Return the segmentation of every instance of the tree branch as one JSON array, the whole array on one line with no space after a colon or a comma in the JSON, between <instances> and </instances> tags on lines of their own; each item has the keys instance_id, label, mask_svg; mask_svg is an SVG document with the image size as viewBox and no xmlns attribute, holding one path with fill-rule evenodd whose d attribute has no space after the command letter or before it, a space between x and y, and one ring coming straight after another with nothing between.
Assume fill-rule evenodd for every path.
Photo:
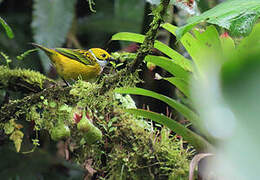
<instances>
[{"instance_id":1,"label":"tree branch","mask_svg":"<svg viewBox=\"0 0 260 180\"><path fill-rule=\"evenodd\" d=\"M103 93L107 91L111 88L111 86L115 84L119 81L121 77L125 77L134 72L138 69L140 65L143 61L145 57L146 56L150 53L153 48L157 33L165 15L166 15L167 10L170 0L161 0L160 5L159 5L154 9L153 14L154 12L154 17L152 23L150 24L150 28L148 32L146 33L144 41L141 46L137 53L137 57L130 66L129 64L127 68L121 71L114 75L107 76L103 78L103 82L104 82L101 89L101 93Z\"/></svg>"},{"instance_id":2,"label":"tree branch","mask_svg":"<svg viewBox=\"0 0 260 180\"><path fill-rule=\"evenodd\" d=\"M3 123L13 118L17 118L18 117L24 113L26 113L29 108L30 107L35 104L43 100L40 98L43 97L49 99L66 99L68 104L72 104L77 102L74 96L70 95L70 93L71 87L66 87L56 86L54 87L45 89L42 91L27 96L22 99L16 100L2 106L0 110L0 122Z\"/></svg>"},{"instance_id":3,"label":"tree branch","mask_svg":"<svg viewBox=\"0 0 260 180\"><path fill-rule=\"evenodd\" d=\"M154 17L152 23L150 24L150 28L148 32L146 33L144 41L141 46L137 53L137 56L133 63L130 67L130 72L134 72L135 70L139 68L140 65L143 61L145 57L145 56L149 54L153 48L157 33L165 15L166 15L167 10L170 0L161 0L161 2L159 6L153 11L154 15Z\"/></svg>"},{"instance_id":4,"label":"tree branch","mask_svg":"<svg viewBox=\"0 0 260 180\"><path fill-rule=\"evenodd\" d=\"M43 75L38 72L32 71L32 70L12 69L7 68L9 67L4 66L0 66L0 87L4 89L10 90L12 91L21 92L25 94L30 93L36 93L41 91L44 89L48 88L48 87L57 85L57 84L54 80L50 79Z\"/></svg>"}]
</instances>

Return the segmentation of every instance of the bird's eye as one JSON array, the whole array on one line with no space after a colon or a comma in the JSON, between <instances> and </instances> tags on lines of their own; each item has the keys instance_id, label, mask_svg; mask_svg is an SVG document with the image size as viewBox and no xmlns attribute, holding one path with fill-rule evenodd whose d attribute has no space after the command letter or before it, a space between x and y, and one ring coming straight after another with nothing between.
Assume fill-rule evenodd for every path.
<instances>
[{"instance_id":1,"label":"bird's eye","mask_svg":"<svg viewBox=\"0 0 260 180\"><path fill-rule=\"evenodd\" d=\"M106 54L102 54L101 56L105 58L106 56Z\"/></svg>"}]
</instances>

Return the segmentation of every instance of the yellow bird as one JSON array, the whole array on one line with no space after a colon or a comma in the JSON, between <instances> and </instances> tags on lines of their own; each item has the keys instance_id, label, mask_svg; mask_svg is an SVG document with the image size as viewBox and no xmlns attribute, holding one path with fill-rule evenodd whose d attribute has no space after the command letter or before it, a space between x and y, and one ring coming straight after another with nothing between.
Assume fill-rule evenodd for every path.
<instances>
[{"instance_id":1,"label":"yellow bird","mask_svg":"<svg viewBox=\"0 0 260 180\"><path fill-rule=\"evenodd\" d=\"M92 48L88 50L75 49L61 48L47 48L41 45L36 44L32 42L32 45L44 51L48 56L55 67L58 73L63 79L64 80L77 80L81 76L82 80L89 81L97 77L108 63L112 59L110 54L104 50L99 48Z\"/></svg>"}]
</instances>

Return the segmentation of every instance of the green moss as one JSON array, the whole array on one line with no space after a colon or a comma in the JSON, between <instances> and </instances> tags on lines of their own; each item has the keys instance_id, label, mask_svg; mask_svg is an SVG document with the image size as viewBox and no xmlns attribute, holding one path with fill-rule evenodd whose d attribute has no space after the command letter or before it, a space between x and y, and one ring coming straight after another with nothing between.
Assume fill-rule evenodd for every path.
<instances>
[{"instance_id":1,"label":"green moss","mask_svg":"<svg viewBox=\"0 0 260 180\"><path fill-rule=\"evenodd\" d=\"M83 107L87 107L87 110L92 112L91 114L91 118L96 126L102 131L103 135L102 140L92 145L88 145L82 140L83 134L78 131L73 130L71 141L72 144L78 144L74 150L74 158L73 160L81 164L85 162L86 159L91 159L94 163L90 166L102 174L105 174L105 179L187 179L188 176L189 162L188 158L193 154L187 150L182 148L182 141L170 136L169 131L165 129L161 132L161 136L157 136L158 132L156 131L152 131L150 125L145 121L143 119L137 118L125 113L120 109L123 107L135 106L133 102L129 96L125 97L116 95L111 91L103 95L97 93L100 86L95 84L83 82L78 82L73 87L70 93L79 97L79 104Z\"/></svg>"},{"instance_id":2,"label":"green moss","mask_svg":"<svg viewBox=\"0 0 260 180\"><path fill-rule=\"evenodd\" d=\"M44 81L47 80L47 77L43 75L38 72L32 70L18 69L9 69L8 67L4 66L0 66L0 82L1 86L7 86L11 83L19 83L19 81L24 81L30 84L35 86L39 86L42 90ZM49 78L48 80L50 81Z\"/></svg>"},{"instance_id":3,"label":"green moss","mask_svg":"<svg viewBox=\"0 0 260 180\"><path fill-rule=\"evenodd\" d=\"M185 149L183 147L183 143L181 139L178 139L174 136L170 136L170 132L167 128L163 128L161 132L161 138L159 142L158 140L154 147L159 159L160 163L161 163L160 170L162 174L168 174L168 178L172 180L184 180L188 179L189 167L189 160L188 160L194 153L189 147Z\"/></svg>"},{"instance_id":4,"label":"green moss","mask_svg":"<svg viewBox=\"0 0 260 180\"><path fill-rule=\"evenodd\" d=\"M160 136L156 136L157 131L153 131L144 128L137 123L138 120L128 115L124 115L120 121L122 126L116 131L116 134L113 139L113 142L119 142L113 148L109 156L110 158L108 168L109 166L109 179L130 179L188 179L189 160L187 159L193 154L190 152L182 148L182 142L174 137L169 137L169 130L163 129Z\"/></svg>"},{"instance_id":5,"label":"green moss","mask_svg":"<svg viewBox=\"0 0 260 180\"><path fill-rule=\"evenodd\" d=\"M79 80L73 86L70 92L70 94L78 98L79 100L77 104L79 105L77 106L83 107L96 108L102 106L106 106L106 104L102 104L103 100L104 101L99 93L99 90L101 86L99 84L87 82ZM104 103L106 103L105 101Z\"/></svg>"},{"instance_id":6,"label":"green moss","mask_svg":"<svg viewBox=\"0 0 260 180\"><path fill-rule=\"evenodd\" d=\"M189 157L193 154L188 150L182 148L182 141L170 136L169 131L163 128L160 136L158 136L158 132L152 129L148 122L142 119L134 117L129 114L124 113L120 108L130 106L135 107L129 96L125 97L116 95L111 91L101 96L98 92L100 85L88 82L78 81L72 88L70 93L78 98L78 103L76 107L71 107L61 100L57 101L51 101L45 98L41 98L41 102L30 109L28 120L34 120L38 129L52 129L62 122L71 129L71 134L70 140L72 155L71 160L80 164L84 164L86 160L91 159L93 162L91 167L101 173L107 179L172 179L188 179ZM84 138L85 133L77 129L77 125L73 120L72 116L79 107L86 109L94 125L102 131L103 136L101 140L91 145L87 144ZM40 113L38 109L44 110Z\"/></svg>"},{"instance_id":7,"label":"green moss","mask_svg":"<svg viewBox=\"0 0 260 180\"><path fill-rule=\"evenodd\" d=\"M128 77L120 77L120 81L116 85L112 85L110 90L103 94L99 93L102 88L103 82L106 78L102 79L100 84L78 81L72 86L69 92L74 101L68 100L68 94L63 91L55 91L49 96L43 94L38 96L37 103L31 106L26 106L17 112L15 117L19 117L26 112L26 121L34 121L34 132L45 130L51 134L52 130L62 125L70 128L69 149L71 153L70 160L83 165L88 160L92 161L91 167L97 171L100 178L113 179L187 179L190 152L182 148L182 142L174 137L170 137L169 132L164 129L159 137L157 131L153 130L147 121L130 115L121 110L122 107L136 107L130 96L115 95L112 90L118 86L133 86L138 79L136 73ZM84 111L88 112L89 118L98 129L102 131L102 139L93 144L88 145L86 141L84 132L77 129L77 124L73 118L74 114ZM31 78L30 81L35 81ZM59 96L55 95L58 92Z\"/></svg>"},{"instance_id":8,"label":"green moss","mask_svg":"<svg viewBox=\"0 0 260 180\"><path fill-rule=\"evenodd\" d=\"M38 131L41 130L46 130L50 132L50 134L55 127L63 125L68 126L72 126L73 121L72 118L71 114L72 110L72 107L68 106L62 99L56 100L57 101L47 99L43 97L42 97L40 102L36 104L33 106L29 107L28 112L26 115L26 120L29 121L34 121L35 125L34 124L34 129Z\"/></svg>"},{"instance_id":9,"label":"green moss","mask_svg":"<svg viewBox=\"0 0 260 180\"><path fill-rule=\"evenodd\" d=\"M116 60L122 62L128 62L128 63L132 61L136 58L136 53L122 52L113 52L115 53L111 53L111 56Z\"/></svg>"}]
</instances>

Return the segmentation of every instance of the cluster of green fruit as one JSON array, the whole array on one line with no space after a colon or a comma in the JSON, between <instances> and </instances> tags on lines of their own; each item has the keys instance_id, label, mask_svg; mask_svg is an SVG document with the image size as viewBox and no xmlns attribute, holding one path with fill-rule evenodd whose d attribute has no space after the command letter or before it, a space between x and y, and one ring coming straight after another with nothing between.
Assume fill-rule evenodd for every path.
<instances>
[{"instance_id":1,"label":"cluster of green fruit","mask_svg":"<svg viewBox=\"0 0 260 180\"><path fill-rule=\"evenodd\" d=\"M74 120L76 117L77 129L84 134L83 135L83 136L87 144L90 145L102 139L102 134L101 130L94 126L90 119L87 116L85 112L84 111L82 115L74 114ZM69 127L63 123L59 123L58 125L50 130L50 132L52 140L56 141L66 139L70 137L71 135L71 133Z\"/></svg>"}]
</instances>

